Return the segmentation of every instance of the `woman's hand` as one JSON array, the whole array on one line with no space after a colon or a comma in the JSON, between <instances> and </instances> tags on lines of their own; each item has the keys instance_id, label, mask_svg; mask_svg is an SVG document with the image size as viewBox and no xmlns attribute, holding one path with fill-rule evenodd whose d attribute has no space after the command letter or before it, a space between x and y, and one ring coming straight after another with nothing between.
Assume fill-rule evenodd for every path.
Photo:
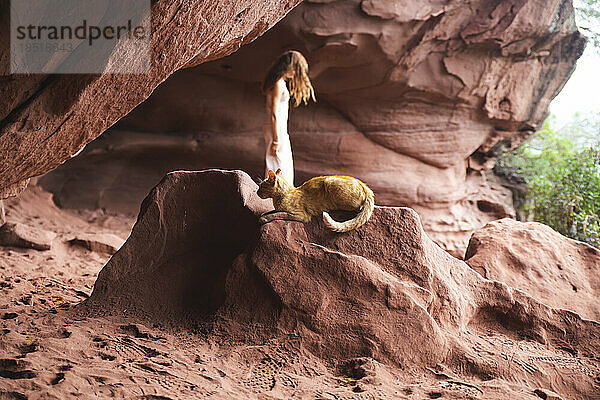
<instances>
[{"instance_id":1,"label":"woman's hand","mask_svg":"<svg viewBox=\"0 0 600 400\"><path fill-rule=\"evenodd\" d=\"M279 150L280 146L279 142L274 142L276 141L272 142L270 149L270 154L273 156L277 156L277 151Z\"/></svg>"}]
</instances>

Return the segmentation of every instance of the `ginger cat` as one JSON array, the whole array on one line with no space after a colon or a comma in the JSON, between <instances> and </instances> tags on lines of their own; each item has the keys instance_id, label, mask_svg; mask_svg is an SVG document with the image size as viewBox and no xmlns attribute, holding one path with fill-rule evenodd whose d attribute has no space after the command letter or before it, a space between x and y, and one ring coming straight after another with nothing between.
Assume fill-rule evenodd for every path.
<instances>
[{"instance_id":1,"label":"ginger cat","mask_svg":"<svg viewBox=\"0 0 600 400\"><path fill-rule=\"evenodd\" d=\"M297 188L287 183L280 174L280 170L275 173L269 169L267 179L261 182L257 194L263 199L272 198L275 211L263 214L260 219L261 225L276 220L290 220L308 223L312 217L322 214L325 225L330 229L337 232L345 232L359 227L368 221L372 214L374 207L374 195L371 189L361 181L355 178L346 176L320 176L312 178ZM338 222L332 219L328 212L333 210L360 211L356 217L344 222Z\"/></svg>"}]
</instances>

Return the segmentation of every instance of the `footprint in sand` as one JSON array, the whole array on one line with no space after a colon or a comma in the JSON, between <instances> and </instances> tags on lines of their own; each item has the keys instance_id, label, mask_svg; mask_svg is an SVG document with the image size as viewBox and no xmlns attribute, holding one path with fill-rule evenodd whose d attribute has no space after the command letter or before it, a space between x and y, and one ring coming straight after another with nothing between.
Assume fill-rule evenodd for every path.
<instances>
[{"instance_id":1,"label":"footprint in sand","mask_svg":"<svg viewBox=\"0 0 600 400\"><path fill-rule=\"evenodd\" d=\"M28 361L20 359L0 359L0 377L11 379L29 379L34 378L38 375L30 369L31 365Z\"/></svg>"},{"instance_id":2,"label":"footprint in sand","mask_svg":"<svg viewBox=\"0 0 600 400\"><path fill-rule=\"evenodd\" d=\"M14 319L18 317L18 314L13 312L6 312L2 317L3 320L7 320Z\"/></svg>"},{"instance_id":3,"label":"footprint in sand","mask_svg":"<svg viewBox=\"0 0 600 400\"><path fill-rule=\"evenodd\" d=\"M95 337L93 340L98 348L105 349L104 353L118 356L126 360L131 360L129 361L137 360L141 358L154 357L161 355L159 351L137 343L129 338L117 338L113 339L100 337Z\"/></svg>"},{"instance_id":4,"label":"footprint in sand","mask_svg":"<svg viewBox=\"0 0 600 400\"><path fill-rule=\"evenodd\" d=\"M56 374L56 376L52 379L51 384L53 386L58 384L64 381L65 379L65 374L64 372L60 372Z\"/></svg>"},{"instance_id":5,"label":"footprint in sand","mask_svg":"<svg viewBox=\"0 0 600 400\"><path fill-rule=\"evenodd\" d=\"M0 400L26 400L29 398L28 397L20 393L16 392L0 391Z\"/></svg>"},{"instance_id":6,"label":"footprint in sand","mask_svg":"<svg viewBox=\"0 0 600 400\"><path fill-rule=\"evenodd\" d=\"M40 347L38 343L34 342L34 343L20 345L16 347L20 352L22 356L23 357L30 353L33 353L39 350L39 346Z\"/></svg>"}]
</instances>

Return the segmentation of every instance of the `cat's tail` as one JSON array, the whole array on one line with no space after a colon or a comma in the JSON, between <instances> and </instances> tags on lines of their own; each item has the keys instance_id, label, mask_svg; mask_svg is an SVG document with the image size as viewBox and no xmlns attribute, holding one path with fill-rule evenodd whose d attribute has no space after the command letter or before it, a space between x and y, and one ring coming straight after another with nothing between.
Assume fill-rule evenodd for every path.
<instances>
[{"instance_id":1,"label":"cat's tail","mask_svg":"<svg viewBox=\"0 0 600 400\"><path fill-rule=\"evenodd\" d=\"M327 212L323 212L323 216L324 224L331 230L338 232L345 232L359 227L366 223L370 218L374 209L374 195L371 189L366 186L364 186L366 197L361 210L356 217L348 221L340 222L335 221Z\"/></svg>"}]
</instances>

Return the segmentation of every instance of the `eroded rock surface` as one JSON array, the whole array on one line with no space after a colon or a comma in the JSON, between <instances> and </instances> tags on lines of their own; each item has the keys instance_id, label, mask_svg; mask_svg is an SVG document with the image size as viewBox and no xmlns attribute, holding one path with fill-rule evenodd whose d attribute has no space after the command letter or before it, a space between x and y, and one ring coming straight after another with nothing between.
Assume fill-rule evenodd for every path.
<instances>
[{"instance_id":1,"label":"eroded rock surface","mask_svg":"<svg viewBox=\"0 0 600 400\"><path fill-rule=\"evenodd\" d=\"M0 77L0 199L14 194L28 178L43 174L63 163L149 96L155 88L177 70L227 55L256 38L286 14L299 0L256 1L232 0L203 1L199 0L160 0L152 2L151 70L148 74L58 75L13 75ZM9 48L3 46L0 55L0 75L8 75L10 70ZM3 26L9 26L9 2L3 2L1 16ZM8 37L3 37L3 43L9 43Z\"/></svg>"},{"instance_id":2,"label":"eroded rock surface","mask_svg":"<svg viewBox=\"0 0 600 400\"><path fill-rule=\"evenodd\" d=\"M467 263L484 277L503 282L528 294L549 306L569 309L586 318L600 321L600 254L599 250L585 243L566 238L546 225L534 222L520 222L509 219L504 219L490 223L474 234L470 241L465 258Z\"/></svg>"},{"instance_id":3,"label":"eroded rock surface","mask_svg":"<svg viewBox=\"0 0 600 400\"><path fill-rule=\"evenodd\" d=\"M570 74L586 42L574 25L571 1L501 1L395 2L364 0L304 2L258 40L223 59L177 73L116 127L103 141L90 148L88 157L72 164L44 185L56 193L61 204L71 204L80 190L89 194L88 207L105 206L134 213L149 188L171 169L240 168L254 175L263 175L264 146L261 131L264 120L264 101L258 85L272 60L286 48L300 49L308 58L318 103L292 110L289 129L294 150L297 184L314 175L345 174L359 177L373 187L379 205L410 206L419 212L425 229L438 244L462 258L472 231L492 220L515 215L486 180L482 171L492 168L495 155L516 146L542 124L549 104ZM125 204L115 193L125 194L121 199L138 199L130 205ZM117 176L95 173L109 168ZM90 182L101 181L99 189L90 188Z\"/></svg>"},{"instance_id":4,"label":"eroded rock surface","mask_svg":"<svg viewBox=\"0 0 600 400\"><path fill-rule=\"evenodd\" d=\"M222 301L225 274L235 257L250 245L258 228L258 220L255 214L266 212L272 208L272 202L262 200L255 195L256 184L245 174L222 171L199 173L174 172L170 174L156 187L142 204L135 231L136 243L144 244L142 248L125 243L114 257L116 267L107 266L97 285L98 298L108 296L120 306L137 304L134 308L158 318L175 321L185 319L198 320L213 312ZM139 299L155 298L151 304L141 305ZM122 260L130 266L125 269L119 267ZM110 287L115 280L119 282L118 289ZM174 264L178 272L173 276L171 268ZM148 274L148 268L158 274ZM134 275L139 276L134 280L129 280ZM222 197L222 193L231 194Z\"/></svg>"},{"instance_id":5,"label":"eroded rock surface","mask_svg":"<svg viewBox=\"0 0 600 400\"><path fill-rule=\"evenodd\" d=\"M8 247L29 248L42 251L50 249L54 238L56 237L56 233L19 223L6 223L0 227L0 245Z\"/></svg>"},{"instance_id":6,"label":"eroded rock surface","mask_svg":"<svg viewBox=\"0 0 600 400\"><path fill-rule=\"evenodd\" d=\"M594 398L600 394L596 380L600 326L571 312L549 307L503 283L484 279L464 262L452 257L425 235L417 213L407 208L377 207L370 221L357 230L342 234L330 232L317 219L307 224L279 220L259 228L257 215L271 208L269 203L255 196L256 184L244 172L211 170L200 172L175 172L168 175L145 200L130 238L99 274L91 298L85 303L88 310L136 316L157 323L191 327L202 332L209 331L229 340L253 343L285 335L296 336L307 349L331 363L365 356L410 372L430 368L443 377L476 377L481 398L495 398L511 382L510 388L523 398L534 397L534 390L555 392L567 398ZM569 362L581 363L586 368L562 371Z\"/></svg>"},{"instance_id":7,"label":"eroded rock surface","mask_svg":"<svg viewBox=\"0 0 600 400\"><path fill-rule=\"evenodd\" d=\"M4 225L6 222L6 215L5 208L4 204L2 200L0 200L0 227Z\"/></svg>"},{"instance_id":8,"label":"eroded rock surface","mask_svg":"<svg viewBox=\"0 0 600 400\"><path fill-rule=\"evenodd\" d=\"M79 246L94 252L107 254L111 255L117 252L124 242L124 240L114 234L102 233L81 233L68 241L70 245Z\"/></svg>"}]
</instances>

